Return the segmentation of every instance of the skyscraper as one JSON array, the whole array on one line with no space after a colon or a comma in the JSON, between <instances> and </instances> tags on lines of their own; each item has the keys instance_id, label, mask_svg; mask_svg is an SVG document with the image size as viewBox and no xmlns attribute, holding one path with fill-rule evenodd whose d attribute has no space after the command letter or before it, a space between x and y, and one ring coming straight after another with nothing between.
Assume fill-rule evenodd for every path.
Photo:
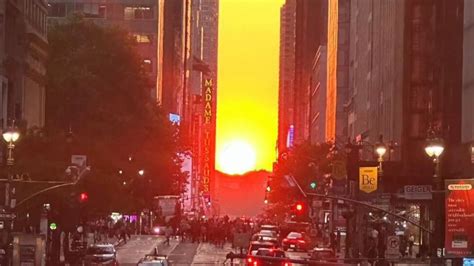
<instances>
[{"instance_id":1,"label":"skyscraper","mask_svg":"<svg viewBox=\"0 0 474 266\"><path fill-rule=\"evenodd\" d=\"M347 0L329 0L328 5L328 31L327 48L327 91L326 95L327 99L326 104L326 141L334 141L338 143L345 142L347 137L347 114L344 109L344 105L347 100L347 96L349 88L349 44L350 22L350 15L351 1Z\"/></svg>"},{"instance_id":2,"label":"skyscraper","mask_svg":"<svg viewBox=\"0 0 474 266\"><path fill-rule=\"evenodd\" d=\"M215 149L217 98L218 87L217 76L218 52L218 28L219 0L191 0L189 7L189 52L187 56L187 76L184 112L185 121L189 121L184 125L185 135L192 152L192 171L191 176L193 205L196 209L200 206L206 206L204 210L218 212L219 205L218 200L218 189L215 185Z\"/></svg>"},{"instance_id":3,"label":"skyscraper","mask_svg":"<svg viewBox=\"0 0 474 266\"><path fill-rule=\"evenodd\" d=\"M46 2L42 0L32 0L20 1L2 0L0 4L0 63L0 107L1 128L6 128L15 119L15 125L22 127L43 127L45 119L45 79L48 44L47 39L47 9Z\"/></svg>"},{"instance_id":4,"label":"skyscraper","mask_svg":"<svg viewBox=\"0 0 474 266\"><path fill-rule=\"evenodd\" d=\"M161 66L164 54L164 48L163 44L164 38L164 0L155 1L139 0L131 2L124 0L107 0L99 2L92 2L85 0L48 0L49 12L49 23L62 23L66 22L68 17L74 14L79 14L88 20L102 26L117 26L127 31L130 35L134 37L137 43L136 50L142 59L144 64L148 70L150 79L150 96L160 103L163 103L163 97L162 84L164 84L162 70ZM179 46L178 49L168 52L174 54L180 53Z\"/></svg>"},{"instance_id":5,"label":"skyscraper","mask_svg":"<svg viewBox=\"0 0 474 266\"><path fill-rule=\"evenodd\" d=\"M295 50L295 41L296 35L295 31L296 27L296 0L287 0L285 4L281 7L280 16L280 44L279 79L279 86L278 129L278 141L277 148L280 153L291 146L294 132L291 130L294 126L294 82Z\"/></svg>"}]
</instances>

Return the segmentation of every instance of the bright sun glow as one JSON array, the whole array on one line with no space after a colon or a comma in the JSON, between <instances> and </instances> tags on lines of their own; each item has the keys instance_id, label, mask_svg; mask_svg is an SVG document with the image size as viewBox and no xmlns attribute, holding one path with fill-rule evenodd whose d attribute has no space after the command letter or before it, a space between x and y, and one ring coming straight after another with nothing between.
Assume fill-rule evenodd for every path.
<instances>
[{"instance_id":1,"label":"bright sun glow","mask_svg":"<svg viewBox=\"0 0 474 266\"><path fill-rule=\"evenodd\" d=\"M254 148L248 143L244 141L233 141L225 145L221 150L218 155L218 168L224 172L228 174L243 174L247 172L255 169L256 163L256 154Z\"/></svg>"}]
</instances>

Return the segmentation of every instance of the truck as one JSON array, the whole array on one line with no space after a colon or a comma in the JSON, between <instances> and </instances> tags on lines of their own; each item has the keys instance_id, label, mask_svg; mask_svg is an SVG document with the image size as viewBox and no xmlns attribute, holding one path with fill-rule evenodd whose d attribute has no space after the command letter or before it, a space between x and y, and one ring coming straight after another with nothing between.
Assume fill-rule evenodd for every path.
<instances>
[{"instance_id":1,"label":"truck","mask_svg":"<svg viewBox=\"0 0 474 266\"><path fill-rule=\"evenodd\" d=\"M160 196L156 196L155 195L153 204L154 210L159 219L167 223L173 218L180 214L180 197L176 195L162 195Z\"/></svg>"}]
</instances>

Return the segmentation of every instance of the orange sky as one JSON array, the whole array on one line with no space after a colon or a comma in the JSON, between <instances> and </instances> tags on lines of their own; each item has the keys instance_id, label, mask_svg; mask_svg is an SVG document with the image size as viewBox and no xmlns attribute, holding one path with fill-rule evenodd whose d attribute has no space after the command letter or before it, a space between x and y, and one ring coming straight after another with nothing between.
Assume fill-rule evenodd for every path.
<instances>
[{"instance_id":1,"label":"orange sky","mask_svg":"<svg viewBox=\"0 0 474 266\"><path fill-rule=\"evenodd\" d=\"M285 0L219 0L219 27L218 84L216 154L218 157L224 146L230 142L237 140L247 142L254 147L257 159L256 164L256 169L262 169L271 170L276 155L275 148L277 135L278 103L278 80L280 9ZM218 160L216 160L218 170L222 170Z\"/></svg>"}]
</instances>

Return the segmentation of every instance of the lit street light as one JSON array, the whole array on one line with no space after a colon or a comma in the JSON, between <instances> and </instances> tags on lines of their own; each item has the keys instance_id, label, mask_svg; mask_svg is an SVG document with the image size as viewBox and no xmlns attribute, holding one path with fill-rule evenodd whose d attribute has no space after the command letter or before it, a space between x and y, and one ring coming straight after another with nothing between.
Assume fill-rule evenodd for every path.
<instances>
[{"instance_id":1,"label":"lit street light","mask_svg":"<svg viewBox=\"0 0 474 266\"><path fill-rule=\"evenodd\" d=\"M143 169L140 169L138 172L139 175L142 176L143 176L145 172L144 171Z\"/></svg>"},{"instance_id":2,"label":"lit street light","mask_svg":"<svg viewBox=\"0 0 474 266\"><path fill-rule=\"evenodd\" d=\"M444 143L442 139L435 137L432 136L428 138L427 142L427 146L425 147L425 151L428 156L433 159L433 161L435 164L435 171L433 176L435 185L436 185L436 189L440 190L442 185L441 182L439 164L439 158L443 152L444 150Z\"/></svg>"},{"instance_id":3,"label":"lit street light","mask_svg":"<svg viewBox=\"0 0 474 266\"><path fill-rule=\"evenodd\" d=\"M380 135L379 140L379 142L375 144L375 152L376 152L378 156L379 170L379 174L382 175L383 175L383 170L382 165L383 161L383 157L385 154L387 150L387 148L384 142L383 141L383 137L384 136Z\"/></svg>"},{"instance_id":4,"label":"lit street light","mask_svg":"<svg viewBox=\"0 0 474 266\"><path fill-rule=\"evenodd\" d=\"M13 155L12 153L15 146L14 143L19 139L20 135L18 131L14 128L12 127L7 130L7 131L3 133L3 137L5 141L6 141L8 145L7 146L8 150L7 165L11 166L12 165L14 164L14 160Z\"/></svg>"},{"instance_id":5,"label":"lit street light","mask_svg":"<svg viewBox=\"0 0 474 266\"><path fill-rule=\"evenodd\" d=\"M433 182L436 190L442 190L442 179L440 173L440 157L444 150L444 141L440 138L436 137L433 131L428 132L427 144L425 147L425 151L428 156L432 159L435 166L433 177ZM441 235L443 231L443 226L440 220L443 217L441 209L435 208L433 215L433 219L435 222L435 236L431 244L434 249L433 252L437 252L439 247L443 246L443 241ZM444 200L439 193L435 193L433 196L433 203L437 206L444 206Z\"/></svg>"}]
</instances>

